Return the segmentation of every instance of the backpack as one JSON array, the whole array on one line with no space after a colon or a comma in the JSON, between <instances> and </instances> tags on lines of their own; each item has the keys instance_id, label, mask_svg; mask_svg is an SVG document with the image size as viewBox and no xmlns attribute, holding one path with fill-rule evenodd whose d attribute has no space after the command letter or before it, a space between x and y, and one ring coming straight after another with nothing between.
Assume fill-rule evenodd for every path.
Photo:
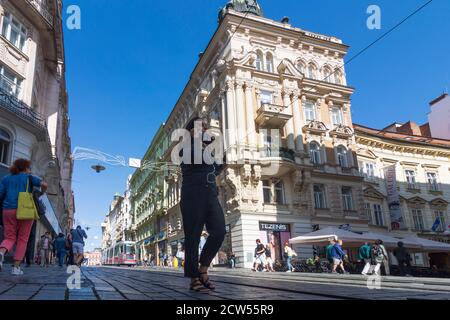
<instances>
[{"instance_id":1,"label":"backpack","mask_svg":"<svg viewBox=\"0 0 450 320\"><path fill-rule=\"evenodd\" d=\"M383 259L384 257L383 251L381 247L376 245L375 244L372 248L372 254L375 259L377 258L379 259Z\"/></svg>"}]
</instances>

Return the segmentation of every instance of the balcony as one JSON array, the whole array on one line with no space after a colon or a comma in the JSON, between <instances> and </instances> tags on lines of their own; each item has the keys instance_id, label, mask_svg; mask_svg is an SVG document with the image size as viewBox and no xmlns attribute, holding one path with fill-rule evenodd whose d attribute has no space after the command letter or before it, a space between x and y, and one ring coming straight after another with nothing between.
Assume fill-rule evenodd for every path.
<instances>
[{"instance_id":1,"label":"balcony","mask_svg":"<svg viewBox=\"0 0 450 320\"><path fill-rule=\"evenodd\" d=\"M54 26L54 19L52 14L51 14L47 4L47 1L43 0L26 0L26 2L34 8L48 24L52 27Z\"/></svg>"},{"instance_id":2,"label":"balcony","mask_svg":"<svg viewBox=\"0 0 450 320\"><path fill-rule=\"evenodd\" d=\"M295 156L293 151L289 149L285 148L279 148L279 150L273 149L269 147L260 150L261 159L262 158L273 158L273 157L286 159L288 160L295 161Z\"/></svg>"},{"instance_id":3,"label":"balcony","mask_svg":"<svg viewBox=\"0 0 450 320\"><path fill-rule=\"evenodd\" d=\"M1 77L0 98L0 108L2 111L2 115L9 112L9 114L19 118L27 124L38 130L39 132L47 134L47 127L45 118L41 115L33 110L26 104L21 101L14 95L13 95L11 90L9 90L10 87L6 85L5 79Z\"/></svg>"},{"instance_id":4,"label":"balcony","mask_svg":"<svg viewBox=\"0 0 450 320\"><path fill-rule=\"evenodd\" d=\"M267 103L263 103L257 111L256 123L260 126L264 127L277 128L281 128L285 126L286 122L292 118L293 115L285 113L286 107L278 105Z\"/></svg>"}]
</instances>

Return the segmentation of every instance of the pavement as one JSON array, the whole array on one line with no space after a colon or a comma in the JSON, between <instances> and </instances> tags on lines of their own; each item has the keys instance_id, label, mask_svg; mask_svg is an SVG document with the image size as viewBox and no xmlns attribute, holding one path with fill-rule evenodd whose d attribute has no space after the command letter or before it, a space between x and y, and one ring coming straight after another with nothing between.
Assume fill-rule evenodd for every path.
<instances>
[{"instance_id":1,"label":"pavement","mask_svg":"<svg viewBox=\"0 0 450 320\"><path fill-rule=\"evenodd\" d=\"M247 270L216 268L211 271L211 279L217 284L217 289L209 294L197 293L188 290L189 280L183 277L182 271L166 268L118 267L81 267L79 286L76 286L76 274L67 273L66 267L50 266L46 268L35 266L24 268L25 275L16 277L10 275L11 266L6 265L0 275L0 300L258 300L334 300L338 299L395 300L423 299L428 300L450 300L450 279L381 277L379 285L367 286L367 277L356 275L345 275L290 273L258 273ZM66 285L69 277L70 288Z\"/></svg>"}]
</instances>

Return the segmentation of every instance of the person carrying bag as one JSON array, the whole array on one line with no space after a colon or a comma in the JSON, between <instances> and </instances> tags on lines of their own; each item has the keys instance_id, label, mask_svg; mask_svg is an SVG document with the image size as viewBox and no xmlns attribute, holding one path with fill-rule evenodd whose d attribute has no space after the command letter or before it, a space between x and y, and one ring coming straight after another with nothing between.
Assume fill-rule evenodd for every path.
<instances>
[{"instance_id":1,"label":"person carrying bag","mask_svg":"<svg viewBox=\"0 0 450 320\"><path fill-rule=\"evenodd\" d=\"M12 270L12 275L21 276L23 273L20 266L25 254L29 237L34 220L40 219L33 197L32 192L33 187L40 187L43 193L47 190L47 184L43 182L37 177L31 175L31 162L25 159L17 159L10 169L10 175L6 176L1 180L0 187L0 198L4 198L3 203L3 207L4 239L0 245L0 269L2 268L5 254L16 247L14 257L14 266Z\"/></svg>"}]
</instances>

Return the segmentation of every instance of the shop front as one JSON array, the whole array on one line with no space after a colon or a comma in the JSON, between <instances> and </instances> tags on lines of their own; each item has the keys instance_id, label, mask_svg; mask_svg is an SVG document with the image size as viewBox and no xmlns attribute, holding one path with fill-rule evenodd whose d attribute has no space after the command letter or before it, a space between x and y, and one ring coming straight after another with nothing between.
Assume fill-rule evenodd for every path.
<instances>
[{"instance_id":1,"label":"shop front","mask_svg":"<svg viewBox=\"0 0 450 320\"><path fill-rule=\"evenodd\" d=\"M291 228L289 224L266 222L259 222L260 237L259 238L264 245L268 243L272 243L272 257L274 257L274 260L283 260L283 247L285 242L291 238Z\"/></svg>"}]
</instances>

